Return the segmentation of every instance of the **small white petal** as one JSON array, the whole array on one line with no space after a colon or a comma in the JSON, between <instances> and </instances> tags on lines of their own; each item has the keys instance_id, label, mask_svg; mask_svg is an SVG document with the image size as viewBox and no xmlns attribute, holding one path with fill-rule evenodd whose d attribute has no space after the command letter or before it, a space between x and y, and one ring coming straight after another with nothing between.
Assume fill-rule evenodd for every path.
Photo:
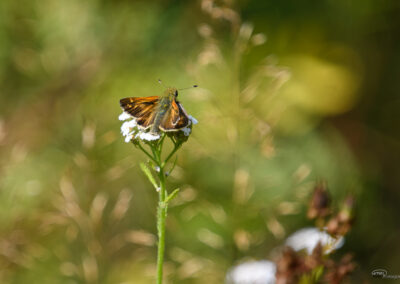
<instances>
[{"instance_id":1,"label":"small white petal","mask_svg":"<svg viewBox=\"0 0 400 284\"><path fill-rule=\"evenodd\" d=\"M196 120L193 116L189 115L189 119L194 125L198 123L197 118Z\"/></svg>"},{"instance_id":2,"label":"small white petal","mask_svg":"<svg viewBox=\"0 0 400 284\"><path fill-rule=\"evenodd\" d=\"M264 260L260 261L247 262L240 264L232 268L228 273L226 277L226 283L229 284L274 284L275 282L276 266L273 262Z\"/></svg>"},{"instance_id":3,"label":"small white petal","mask_svg":"<svg viewBox=\"0 0 400 284\"><path fill-rule=\"evenodd\" d=\"M160 172L160 167L159 166L155 166L155 170L156 172Z\"/></svg>"},{"instance_id":4,"label":"small white petal","mask_svg":"<svg viewBox=\"0 0 400 284\"><path fill-rule=\"evenodd\" d=\"M133 117L129 114L125 112L124 112L120 115L119 116L119 120L122 121L126 120L130 118L131 118Z\"/></svg>"},{"instance_id":5,"label":"small white petal","mask_svg":"<svg viewBox=\"0 0 400 284\"><path fill-rule=\"evenodd\" d=\"M297 231L287 238L285 244L293 248L294 250L299 251L305 249L309 255L320 241L324 249L324 253L327 254L341 247L344 243L344 238L340 237L336 239L332 237L327 233L323 231L321 231L317 228L305 228Z\"/></svg>"},{"instance_id":6,"label":"small white petal","mask_svg":"<svg viewBox=\"0 0 400 284\"><path fill-rule=\"evenodd\" d=\"M191 132L191 129L188 127L183 128L181 129L183 132L185 136L189 136Z\"/></svg>"},{"instance_id":7,"label":"small white petal","mask_svg":"<svg viewBox=\"0 0 400 284\"><path fill-rule=\"evenodd\" d=\"M136 120L132 119L132 120L128 122L128 126L131 128L133 128L137 126Z\"/></svg>"},{"instance_id":8,"label":"small white petal","mask_svg":"<svg viewBox=\"0 0 400 284\"><path fill-rule=\"evenodd\" d=\"M125 142L128 143L133 139L133 135L131 133L129 136L128 134L125 138Z\"/></svg>"},{"instance_id":9,"label":"small white petal","mask_svg":"<svg viewBox=\"0 0 400 284\"><path fill-rule=\"evenodd\" d=\"M148 133L144 132L142 132L139 134L139 138L143 140L151 141L156 140L160 138L160 135L154 134L147 132Z\"/></svg>"},{"instance_id":10,"label":"small white petal","mask_svg":"<svg viewBox=\"0 0 400 284\"><path fill-rule=\"evenodd\" d=\"M130 134L137 125L136 121L135 120L131 120L123 123L121 127L121 132L123 136L126 136Z\"/></svg>"},{"instance_id":11,"label":"small white petal","mask_svg":"<svg viewBox=\"0 0 400 284\"><path fill-rule=\"evenodd\" d=\"M124 122L121 127L121 132L123 136L129 135L128 134L130 131L129 122Z\"/></svg>"}]
</instances>

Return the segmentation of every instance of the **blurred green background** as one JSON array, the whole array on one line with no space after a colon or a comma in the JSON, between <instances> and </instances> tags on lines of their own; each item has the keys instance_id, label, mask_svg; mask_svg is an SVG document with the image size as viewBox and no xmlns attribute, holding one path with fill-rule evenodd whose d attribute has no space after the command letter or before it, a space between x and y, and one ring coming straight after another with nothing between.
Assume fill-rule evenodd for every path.
<instances>
[{"instance_id":1,"label":"blurred green background","mask_svg":"<svg viewBox=\"0 0 400 284\"><path fill-rule=\"evenodd\" d=\"M357 220L338 256L345 252L353 252L359 265L350 282L372 281L370 271L379 268L387 269L391 274L400 274L399 178L400 70L400 6L397 0L374 1L370 0L276 1L254 0L196 1L18 0L1 0L0 5L0 283L154 283L156 251L155 218L157 195L137 166L146 156L129 144L125 144L120 134L119 99L124 97L159 95L164 89L156 81L160 77L165 84L181 88L196 84L201 87L181 92L180 99L186 110L199 120L189 140L178 153L177 167L168 181L169 190L179 187L183 190L169 211L167 226L167 245L165 271L167 283L223 283L226 271L242 259L270 259L289 233L311 224L305 216L307 202L315 180L325 179L336 204L349 192L357 196Z\"/></svg>"}]
</instances>

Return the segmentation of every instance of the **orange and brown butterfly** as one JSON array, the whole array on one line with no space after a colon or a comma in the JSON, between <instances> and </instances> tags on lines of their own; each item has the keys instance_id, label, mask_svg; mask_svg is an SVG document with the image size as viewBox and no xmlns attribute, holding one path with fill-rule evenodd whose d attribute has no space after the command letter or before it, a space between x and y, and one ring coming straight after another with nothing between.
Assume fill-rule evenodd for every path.
<instances>
[{"instance_id":1,"label":"orange and brown butterfly","mask_svg":"<svg viewBox=\"0 0 400 284\"><path fill-rule=\"evenodd\" d=\"M122 107L123 111L134 117L139 128L143 130L150 129L149 133L157 134L161 131L167 132L172 131L177 131L187 127L190 123L189 117L183 107L177 99L178 91L176 88L167 88L162 96L138 97L131 97L120 99L120 106ZM197 85L192 86L197 88Z\"/></svg>"}]
</instances>

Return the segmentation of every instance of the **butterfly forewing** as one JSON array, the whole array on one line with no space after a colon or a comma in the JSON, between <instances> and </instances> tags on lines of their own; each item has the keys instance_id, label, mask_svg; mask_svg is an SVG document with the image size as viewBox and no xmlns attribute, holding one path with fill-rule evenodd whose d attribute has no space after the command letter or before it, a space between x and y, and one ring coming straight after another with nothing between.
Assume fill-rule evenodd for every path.
<instances>
[{"instance_id":1,"label":"butterfly forewing","mask_svg":"<svg viewBox=\"0 0 400 284\"><path fill-rule=\"evenodd\" d=\"M159 101L159 96L152 96L150 97L134 97L124 98L120 100L120 104L124 111L128 113L133 116L136 120L137 124L142 128L147 129L153 124L157 108L157 105Z\"/></svg>"}]
</instances>

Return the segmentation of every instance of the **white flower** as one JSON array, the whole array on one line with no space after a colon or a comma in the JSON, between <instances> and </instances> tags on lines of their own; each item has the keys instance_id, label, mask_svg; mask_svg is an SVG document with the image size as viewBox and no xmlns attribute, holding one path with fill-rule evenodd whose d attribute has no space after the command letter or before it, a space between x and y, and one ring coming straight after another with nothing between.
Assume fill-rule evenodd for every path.
<instances>
[{"instance_id":1,"label":"white flower","mask_svg":"<svg viewBox=\"0 0 400 284\"><path fill-rule=\"evenodd\" d=\"M273 262L264 260L262 261L258 261L246 262L238 265L234 267L227 273L226 280L226 284L274 284L275 282L276 266Z\"/></svg>"},{"instance_id":2,"label":"white flower","mask_svg":"<svg viewBox=\"0 0 400 284\"><path fill-rule=\"evenodd\" d=\"M132 141L134 139L138 138L142 140L152 141L160 138L160 135L147 132L144 131L139 128L137 123L134 117L133 117L129 114L125 112L124 112L119 116L119 120L124 121L126 121L122 124L121 128L121 132L122 134L125 138L125 142L128 143Z\"/></svg>"},{"instance_id":3,"label":"white flower","mask_svg":"<svg viewBox=\"0 0 400 284\"><path fill-rule=\"evenodd\" d=\"M189 115L188 117L191 122L192 124L193 122L193 125L197 124L198 122L193 116Z\"/></svg>"},{"instance_id":4,"label":"white flower","mask_svg":"<svg viewBox=\"0 0 400 284\"><path fill-rule=\"evenodd\" d=\"M132 129L134 129L137 125L135 120L129 120L131 121L124 122L121 127L121 132L123 136L126 136L132 133Z\"/></svg>"},{"instance_id":5,"label":"white flower","mask_svg":"<svg viewBox=\"0 0 400 284\"><path fill-rule=\"evenodd\" d=\"M135 136L138 137L142 140L144 140L151 141L156 140L160 138L160 135L156 134L153 134L149 132L140 132Z\"/></svg>"},{"instance_id":6,"label":"white flower","mask_svg":"<svg viewBox=\"0 0 400 284\"><path fill-rule=\"evenodd\" d=\"M119 120L122 121L126 120L130 118L131 118L133 117L129 114L125 112L124 112L119 116Z\"/></svg>"},{"instance_id":7,"label":"white flower","mask_svg":"<svg viewBox=\"0 0 400 284\"><path fill-rule=\"evenodd\" d=\"M125 137L125 142L128 143L135 137L131 134L127 135Z\"/></svg>"},{"instance_id":8,"label":"white flower","mask_svg":"<svg viewBox=\"0 0 400 284\"><path fill-rule=\"evenodd\" d=\"M189 122L187 126L181 129L181 130L184 134L185 136L189 136L191 132L191 130L190 125L192 124L194 125L198 123L198 122L193 116L189 115L188 118L189 118Z\"/></svg>"},{"instance_id":9,"label":"white flower","mask_svg":"<svg viewBox=\"0 0 400 284\"><path fill-rule=\"evenodd\" d=\"M191 130L188 126L186 127L181 129L181 132L182 130L185 136L189 136L191 132Z\"/></svg>"},{"instance_id":10,"label":"white flower","mask_svg":"<svg viewBox=\"0 0 400 284\"><path fill-rule=\"evenodd\" d=\"M159 134L151 133L145 130L139 128L135 118L128 113L124 112L119 116L119 120L124 121L121 127L121 133L125 138L125 142L128 143L134 139L138 139L150 141L158 140L161 136ZM196 124L199 122L195 118L189 115L189 122L187 126L181 129L185 136L189 136L191 132L190 124Z\"/></svg>"},{"instance_id":11,"label":"white flower","mask_svg":"<svg viewBox=\"0 0 400 284\"><path fill-rule=\"evenodd\" d=\"M287 238L285 244L290 247L297 251L305 249L309 255L320 241L322 245L326 255L337 249L341 247L344 243L344 238L340 237L336 239L332 237L327 233L323 231L321 231L317 228L305 228L297 231Z\"/></svg>"}]
</instances>

